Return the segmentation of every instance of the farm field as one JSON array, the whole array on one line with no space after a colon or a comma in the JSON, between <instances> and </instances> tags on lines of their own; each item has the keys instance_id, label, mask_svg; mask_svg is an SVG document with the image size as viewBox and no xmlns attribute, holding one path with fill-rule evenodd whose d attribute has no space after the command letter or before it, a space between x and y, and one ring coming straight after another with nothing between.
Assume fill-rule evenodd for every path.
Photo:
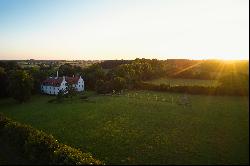
<instances>
[{"instance_id":1,"label":"farm field","mask_svg":"<svg viewBox=\"0 0 250 166\"><path fill-rule=\"evenodd\" d=\"M248 98L244 97L208 96L194 95L187 95L192 106L185 106L176 104L176 101L184 95L181 94L141 91L129 92L129 97L125 95L118 97L97 95L93 92L86 92L91 96L87 102L77 97L62 103L49 103L47 102L55 97L38 95L33 97L31 101L20 105L11 99L0 100L0 112L13 119L23 123L29 124L36 128L41 129L51 134L63 143L76 147L91 153L97 158L104 161L107 164L249 164L249 105ZM165 98L165 101L158 101Z\"/></svg>"},{"instance_id":2,"label":"farm field","mask_svg":"<svg viewBox=\"0 0 250 166\"><path fill-rule=\"evenodd\" d=\"M158 85L163 84L169 84L171 86L195 86L193 85L202 86L206 86L206 87L210 86L214 87L219 85L219 84L217 80L206 80L192 79L188 79L174 78L170 78L164 77L166 78L161 78L149 81L146 81L146 83L150 83Z\"/></svg>"}]
</instances>

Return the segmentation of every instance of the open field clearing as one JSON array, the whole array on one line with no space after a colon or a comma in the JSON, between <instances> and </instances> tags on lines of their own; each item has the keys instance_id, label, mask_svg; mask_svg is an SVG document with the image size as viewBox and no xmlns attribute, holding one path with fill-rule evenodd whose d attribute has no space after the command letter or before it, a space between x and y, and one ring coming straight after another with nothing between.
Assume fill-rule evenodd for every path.
<instances>
[{"instance_id":1,"label":"open field clearing","mask_svg":"<svg viewBox=\"0 0 250 166\"><path fill-rule=\"evenodd\" d=\"M208 87L209 86L214 87L219 85L218 81L214 80L205 80L193 79L189 79L173 78L158 78L160 79L156 79L151 81L146 81L146 83L150 83L158 85L163 84L169 84L171 86L196 86L194 85L199 86L204 86Z\"/></svg>"},{"instance_id":2,"label":"open field clearing","mask_svg":"<svg viewBox=\"0 0 250 166\"><path fill-rule=\"evenodd\" d=\"M13 99L6 99L0 100L0 112L13 119L23 123L29 124L36 128L41 129L52 135L64 143L91 153L97 158L104 161L107 164L249 164L249 105L248 98L244 97L211 96L193 95L187 95L190 105L186 106L176 104L184 94L165 93L144 91L138 91L120 96L112 96L96 95L92 92L87 92L91 97L86 101L76 97L63 103L49 103L48 101L56 97L38 95L33 97L31 101L23 104L17 104Z\"/></svg>"}]
</instances>

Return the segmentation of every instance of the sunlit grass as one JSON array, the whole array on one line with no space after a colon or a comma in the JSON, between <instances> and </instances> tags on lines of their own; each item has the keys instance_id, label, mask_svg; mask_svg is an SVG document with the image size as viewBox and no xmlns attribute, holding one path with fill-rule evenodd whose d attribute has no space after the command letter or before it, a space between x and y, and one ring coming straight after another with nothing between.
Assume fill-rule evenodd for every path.
<instances>
[{"instance_id":1,"label":"sunlit grass","mask_svg":"<svg viewBox=\"0 0 250 166\"><path fill-rule=\"evenodd\" d=\"M1 112L10 117L21 122L30 124L35 127L52 134L62 142L92 153L97 158L103 160L108 164L247 164L249 161L249 149L248 145L249 135L249 114L248 109L249 105L248 98L242 97L205 96L199 95L188 95L192 106L184 107L175 103L183 94L166 93L142 91L136 92L129 92L130 96L124 95L120 97L94 95L91 91L89 101L84 101L76 98L60 104L52 103L47 102L54 97L44 96L34 96L30 102L19 105L12 100L4 100L0 101ZM156 95L160 99L169 99L173 98L174 103L154 100ZM150 97L148 101L147 96Z\"/></svg>"},{"instance_id":2,"label":"sunlit grass","mask_svg":"<svg viewBox=\"0 0 250 166\"><path fill-rule=\"evenodd\" d=\"M155 85L166 84L172 86L200 86L211 87L215 87L221 84L216 80L207 80L191 79L186 79L176 78L172 78L164 77L166 78L161 78L149 81L145 81L148 83L157 84Z\"/></svg>"}]
</instances>

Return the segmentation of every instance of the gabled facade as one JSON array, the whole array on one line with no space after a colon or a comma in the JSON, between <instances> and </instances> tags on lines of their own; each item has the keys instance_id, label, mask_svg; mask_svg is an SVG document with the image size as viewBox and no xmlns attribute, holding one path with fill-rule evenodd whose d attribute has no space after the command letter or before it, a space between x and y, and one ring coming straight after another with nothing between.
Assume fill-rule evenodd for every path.
<instances>
[{"instance_id":1,"label":"gabled facade","mask_svg":"<svg viewBox=\"0 0 250 166\"><path fill-rule=\"evenodd\" d=\"M67 84L71 84L74 88L75 86L76 91L81 92L79 91L84 91L84 81L81 76L79 77L68 77L62 76L64 77L50 77L43 81L41 85L41 92L47 94L53 95L57 95L60 90L66 90L67 86Z\"/></svg>"}]
</instances>

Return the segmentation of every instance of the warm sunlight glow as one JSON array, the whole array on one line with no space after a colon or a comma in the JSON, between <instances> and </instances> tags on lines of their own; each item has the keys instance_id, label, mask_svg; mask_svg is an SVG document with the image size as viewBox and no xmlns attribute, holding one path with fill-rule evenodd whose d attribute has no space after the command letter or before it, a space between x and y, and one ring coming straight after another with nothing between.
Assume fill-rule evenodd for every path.
<instances>
[{"instance_id":1,"label":"warm sunlight glow","mask_svg":"<svg viewBox=\"0 0 250 166\"><path fill-rule=\"evenodd\" d=\"M198 0L156 0L152 1L148 0L143 0L109 1L111 0L79 1L75 0L69 1L59 0L15 1L15 3L10 3L0 0L0 59L64 59L69 60L73 59L77 60L84 59L133 59L137 58L178 59L249 59L249 4L248 0L234 0L230 1L224 0L206 0L202 1Z\"/></svg>"}]
</instances>

